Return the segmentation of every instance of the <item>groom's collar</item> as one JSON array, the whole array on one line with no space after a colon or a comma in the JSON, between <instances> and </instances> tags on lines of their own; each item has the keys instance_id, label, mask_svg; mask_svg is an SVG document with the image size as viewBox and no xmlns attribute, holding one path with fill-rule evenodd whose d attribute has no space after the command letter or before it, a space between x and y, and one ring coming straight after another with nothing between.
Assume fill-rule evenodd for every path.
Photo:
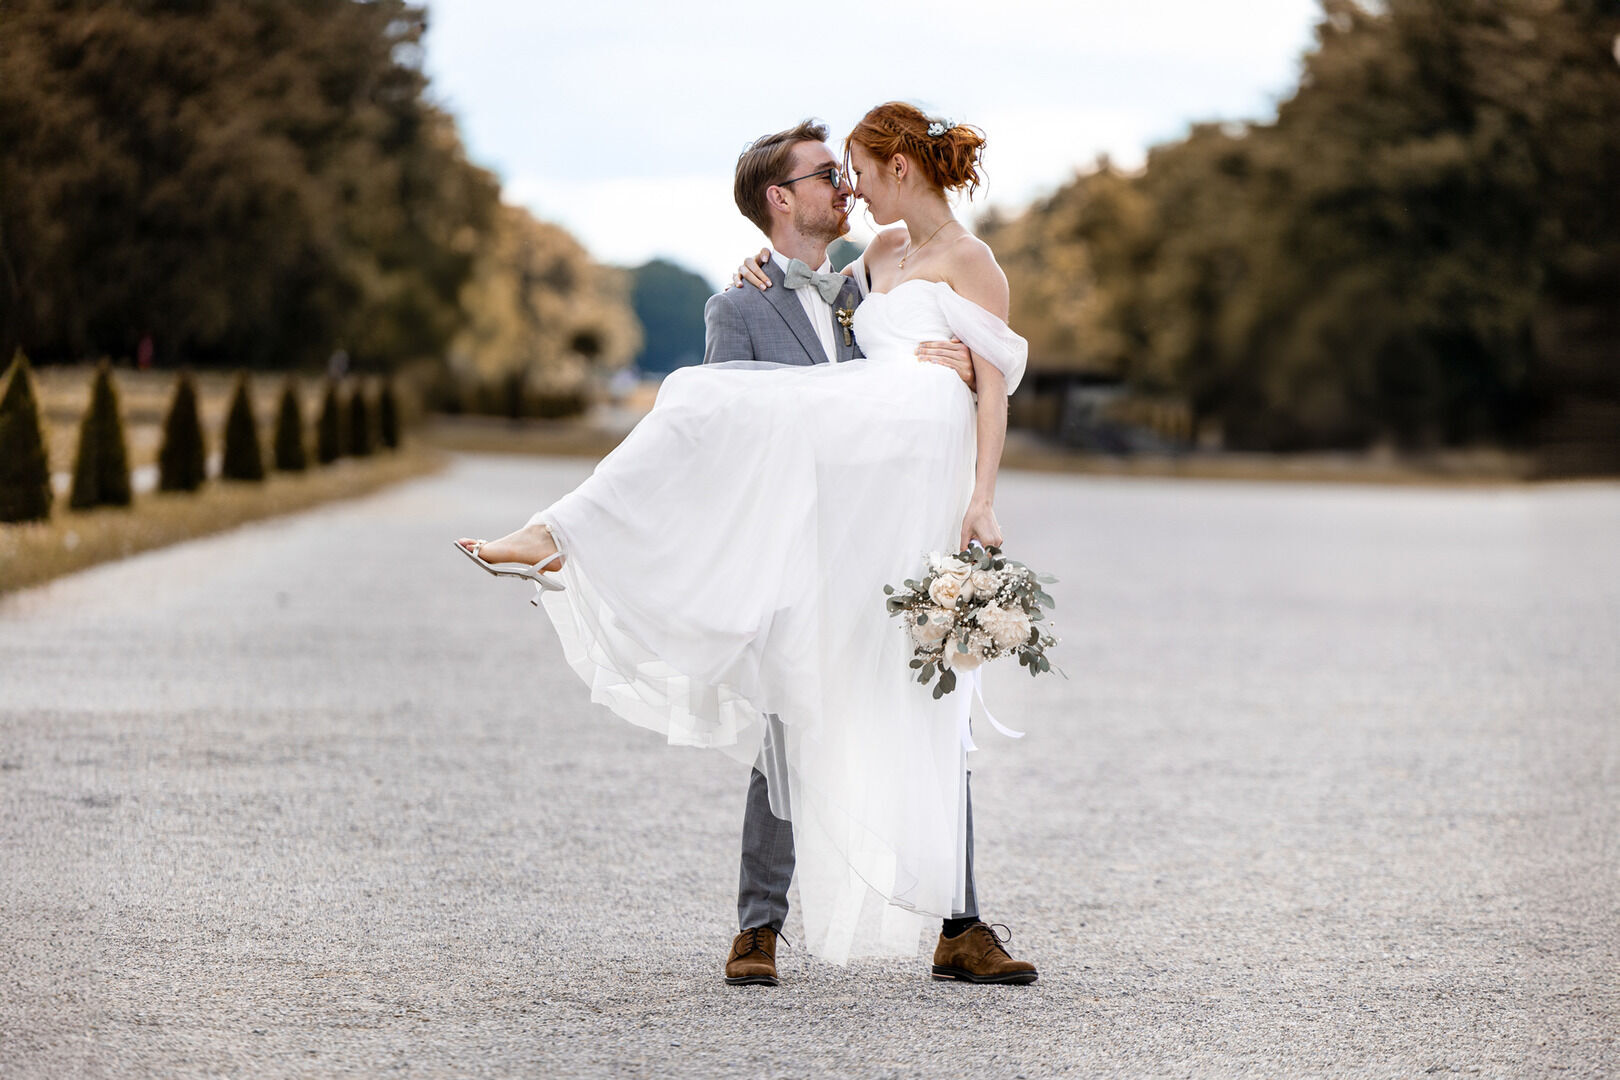
<instances>
[{"instance_id":1,"label":"groom's collar","mask_svg":"<svg viewBox=\"0 0 1620 1080\"><path fill-rule=\"evenodd\" d=\"M785 273L791 258L771 247L771 260ZM824 256L820 266L810 268L815 272L826 273L832 272L831 268L830 257Z\"/></svg>"}]
</instances>

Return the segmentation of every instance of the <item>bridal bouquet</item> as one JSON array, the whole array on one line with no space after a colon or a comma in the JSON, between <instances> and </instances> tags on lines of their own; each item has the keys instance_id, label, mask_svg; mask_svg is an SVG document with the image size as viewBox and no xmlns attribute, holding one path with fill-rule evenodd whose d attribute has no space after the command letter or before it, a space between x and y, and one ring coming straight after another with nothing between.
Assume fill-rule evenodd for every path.
<instances>
[{"instance_id":1,"label":"bridal bouquet","mask_svg":"<svg viewBox=\"0 0 1620 1080\"><path fill-rule=\"evenodd\" d=\"M910 665L922 685L938 679L932 693L936 699L956 689L957 671L969 671L986 661L1014 654L1033 676L1052 670L1044 651L1057 640L1042 622L1045 612L1056 605L1041 586L1056 581L1002 555L999 548L975 547L954 554L928 553L925 572L920 580L905 580L900 588L886 584L888 614L904 618L915 650Z\"/></svg>"}]
</instances>

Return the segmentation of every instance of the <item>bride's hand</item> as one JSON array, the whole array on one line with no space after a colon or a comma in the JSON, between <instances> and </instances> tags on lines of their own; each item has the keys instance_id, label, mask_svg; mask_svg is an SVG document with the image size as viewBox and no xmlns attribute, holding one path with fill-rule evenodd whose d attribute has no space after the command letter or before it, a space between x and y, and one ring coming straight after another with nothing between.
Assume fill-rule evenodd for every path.
<instances>
[{"instance_id":1,"label":"bride's hand","mask_svg":"<svg viewBox=\"0 0 1620 1080\"><path fill-rule=\"evenodd\" d=\"M740 288L744 280L763 291L771 287L771 283L762 268L770 260L770 250L763 247L757 255L744 261L734 274L728 288Z\"/></svg>"},{"instance_id":2,"label":"bride's hand","mask_svg":"<svg viewBox=\"0 0 1620 1080\"><path fill-rule=\"evenodd\" d=\"M963 522L958 550L963 551L967 550L971 541L976 539L984 547L1001 547L1003 543L1003 536L990 502L975 499L970 504Z\"/></svg>"},{"instance_id":3,"label":"bride's hand","mask_svg":"<svg viewBox=\"0 0 1620 1080\"><path fill-rule=\"evenodd\" d=\"M924 342L917 346L916 355L922 361L939 364L955 371L971 391L976 392L976 378L970 350L955 337L948 342L934 341Z\"/></svg>"}]
</instances>

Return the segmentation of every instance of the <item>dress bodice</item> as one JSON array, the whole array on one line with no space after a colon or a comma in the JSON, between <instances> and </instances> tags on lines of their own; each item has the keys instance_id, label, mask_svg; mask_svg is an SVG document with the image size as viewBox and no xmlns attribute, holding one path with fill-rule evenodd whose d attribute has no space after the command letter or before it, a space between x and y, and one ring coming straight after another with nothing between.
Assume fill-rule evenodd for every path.
<instances>
[{"instance_id":1,"label":"dress bodice","mask_svg":"<svg viewBox=\"0 0 1620 1080\"><path fill-rule=\"evenodd\" d=\"M1008 394L1015 389L1022 376L1027 359L1027 342L993 314L956 293L948 283L917 278L904 281L889 291L867 295L854 314L853 327L863 353L871 360L914 359L915 346L922 341L960 339L976 354L994 364L1006 376Z\"/></svg>"}]
</instances>

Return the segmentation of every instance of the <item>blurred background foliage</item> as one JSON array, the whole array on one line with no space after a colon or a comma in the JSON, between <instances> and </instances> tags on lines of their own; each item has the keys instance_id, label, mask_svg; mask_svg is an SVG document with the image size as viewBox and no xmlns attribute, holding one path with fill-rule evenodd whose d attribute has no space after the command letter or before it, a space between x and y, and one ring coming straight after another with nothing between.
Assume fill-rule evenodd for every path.
<instances>
[{"instance_id":1,"label":"blurred background foliage","mask_svg":"<svg viewBox=\"0 0 1620 1080\"><path fill-rule=\"evenodd\" d=\"M397 0L224 1L220 0L8 0L0 9L0 355L20 345L38 363L135 355L140 338L151 336L158 364L318 369L338 350L361 369L384 371L419 361L439 364L455 345L470 372L493 378L520 377L557 385L580 381L590 364L623 364L634 354L639 332L621 278L596 266L566 235L501 202L497 179L467 161L453 119L429 102L420 65L425 12Z\"/></svg>"},{"instance_id":2,"label":"blurred background foliage","mask_svg":"<svg viewBox=\"0 0 1620 1080\"><path fill-rule=\"evenodd\" d=\"M484 242L462 295L465 325L452 341L452 371L459 376L455 384L485 387L482 398L445 403L461 408L523 416L537 410L544 415L565 415L582 410L592 371L625 367L641 347L641 328L629 306L626 272L596 264L571 235L555 225L538 221L525 210L502 204L495 213L491 233Z\"/></svg>"},{"instance_id":3,"label":"blurred background foliage","mask_svg":"<svg viewBox=\"0 0 1620 1080\"><path fill-rule=\"evenodd\" d=\"M636 367L644 374L664 375L678 367L702 362L705 341L704 306L715 290L703 277L666 260L655 259L631 271L631 301L636 315L644 330L645 339L641 353L636 359Z\"/></svg>"},{"instance_id":4,"label":"blurred background foliage","mask_svg":"<svg viewBox=\"0 0 1620 1080\"><path fill-rule=\"evenodd\" d=\"M1268 124L1196 126L1180 141L1156 147L1140 172L1128 176L1104 161L1026 212L981 223L1012 280L1013 324L1031 339L1037 396L1120 379L1139 396L1174 395L1190 413L1188 429L1229 448L1278 451L1387 445L1412 451L1481 444L1539 447L1553 472L1620 466L1620 3L1598 0L1324 0L1317 47L1304 60L1300 85ZM1034 422L1057 424L1059 400Z\"/></svg>"},{"instance_id":5,"label":"blurred background foliage","mask_svg":"<svg viewBox=\"0 0 1620 1080\"><path fill-rule=\"evenodd\" d=\"M1036 205L979 222L1012 279L1013 324L1032 341L1029 388L1012 399L1015 423L1100 449L1180 450L1193 445L1267 451L1504 447L1533 453L1549 473L1620 470L1620 0L1324 0L1316 47L1302 61L1300 84L1269 123L1198 125L1127 173L1103 159ZM653 375L701 358L704 281L664 261L625 271L598 265L568 233L502 201L496 178L468 161L452 118L431 102L421 64L426 11L399 0L5 0L0 5L0 357L21 346L37 364L148 354L159 366L400 372L440 410L553 417L582 411L607 372L633 364ZM1118 423L1112 441L1097 439L1099 401Z\"/></svg>"}]
</instances>

